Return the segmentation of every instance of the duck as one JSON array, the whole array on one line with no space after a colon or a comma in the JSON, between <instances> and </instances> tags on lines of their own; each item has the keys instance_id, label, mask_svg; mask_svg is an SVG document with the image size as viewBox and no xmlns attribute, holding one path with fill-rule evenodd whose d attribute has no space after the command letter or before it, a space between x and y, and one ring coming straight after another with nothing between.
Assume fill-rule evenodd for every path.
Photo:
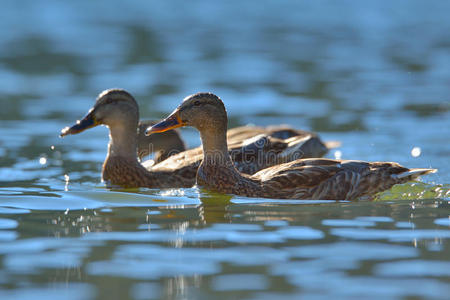
<instances>
[{"instance_id":1,"label":"duck","mask_svg":"<svg viewBox=\"0 0 450 300\"><path fill-rule=\"evenodd\" d=\"M394 185L413 180L422 175L436 172L436 169L420 168L407 168L395 162L370 162L351 160L340 160L319 158L299 159L265 168L252 175L241 173L235 166L228 150L226 134L227 128L227 113L223 101L216 95L212 93L198 93L186 97L182 102L167 118L147 129L146 134L160 133L172 129L185 126L195 127L200 133L204 157L197 171L196 180L198 186L221 193L252 197L265 198L313 200L354 200L375 195L380 192L389 189Z\"/></svg>"},{"instance_id":2,"label":"duck","mask_svg":"<svg viewBox=\"0 0 450 300\"><path fill-rule=\"evenodd\" d=\"M77 121L74 125L61 129L60 137L77 134L95 126L104 125L109 128L109 136L108 153L102 167L102 179L108 186L115 187L135 188L139 187L158 188L176 188L191 187L195 184L197 170L203 158L203 149L199 147L185 151L185 146L178 132L174 131L168 135L145 136L145 129L153 123L149 121L139 122L139 105L130 93L122 89L108 89L98 95L95 103L82 120ZM245 126L230 130L230 153L235 159L237 168L243 172L254 173L264 168L278 163L292 160L298 156L318 154L323 155L328 149L314 133L294 129L284 126L263 127L251 126ZM159 154L156 164L149 160L141 162L140 159L150 153L153 147ZM175 152L179 154L171 155Z\"/></svg>"},{"instance_id":3,"label":"duck","mask_svg":"<svg viewBox=\"0 0 450 300\"><path fill-rule=\"evenodd\" d=\"M140 187L157 188L188 187L192 187L192 176L195 176L195 171L183 170L179 170L179 172L157 171L149 171L139 162L137 153L139 114L139 108L137 103L133 96L125 90L121 89L108 89L99 94L94 105L88 112L83 119L78 121L72 126L63 128L60 133L60 137L77 134L99 125L106 125L109 129L109 136L108 153L102 167L102 181L110 187L136 188Z\"/></svg>"}]
</instances>

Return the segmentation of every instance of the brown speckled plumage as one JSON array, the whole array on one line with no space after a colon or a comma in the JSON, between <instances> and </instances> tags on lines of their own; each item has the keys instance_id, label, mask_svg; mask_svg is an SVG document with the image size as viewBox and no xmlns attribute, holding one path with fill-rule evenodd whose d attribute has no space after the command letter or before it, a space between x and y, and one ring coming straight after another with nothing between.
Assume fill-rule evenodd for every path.
<instances>
[{"instance_id":1,"label":"brown speckled plumage","mask_svg":"<svg viewBox=\"0 0 450 300\"><path fill-rule=\"evenodd\" d=\"M102 180L111 186L118 186L130 188L144 187L155 188L186 187L192 187L192 180L186 180L182 174L173 174L173 172L158 171L150 172L147 170L140 164L136 161L121 157L115 157L108 157L103 164L102 173Z\"/></svg>"},{"instance_id":2,"label":"brown speckled plumage","mask_svg":"<svg viewBox=\"0 0 450 300\"><path fill-rule=\"evenodd\" d=\"M233 162L227 150L226 128L227 118L223 103L217 96L207 93L201 93L186 98L174 113L165 120L155 125L149 132L159 132L173 127L174 120L182 120L182 126L192 126L198 129L201 135L204 153L204 158L197 173L197 184L206 188L224 193L255 197L294 199L319 199L352 200L367 195L373 195L379 192L390 188L395 184L406 182L419 176L434 172L434 169L408 169L396 163L386 162L374 162L352 161L325 159L301 159L273 166L262 170L252 176L240 173Z\"/></svg>"}]
</instances>

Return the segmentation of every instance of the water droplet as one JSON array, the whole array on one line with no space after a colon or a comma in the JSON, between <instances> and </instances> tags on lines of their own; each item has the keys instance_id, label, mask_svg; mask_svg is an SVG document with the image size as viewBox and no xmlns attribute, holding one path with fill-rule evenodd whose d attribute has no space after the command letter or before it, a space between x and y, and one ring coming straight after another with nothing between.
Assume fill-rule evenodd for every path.
<instances>
[{"instance_id":1,"label":"water droplet","mask_svg":"<svg viewBox=\"0 0 450 300\"><path fill-rule=\"evenodd\" d=\"M45 157L40 157L39 162L41 165L45 165L47 162L47 158Z\"/></svg>"},{"instance_id":2,"label":"water droplet","mask_svg":"<svg viewBox=\"0 0 450 300\"><path fill-rule=\"evenodd\" d=\"M69 175L65 174L64 175L65 182L65 186L64 190L67 191L68 191L68 187L70 178Z\"/></svg>"},{"instance_id":3,"label":"water droplet","mask_svg":"<svg viewBox=\"0 0 450 300\"><path fill-rule=\"evenodd\" d=\"M413 157L417 157L421 155L421 148L419 147L413 147L412 151L411 149L411 154Z\"/></svg>"},{"instance_id":4,"label":"water droplet","mask_svg":"<svg viewBox=\"0 0 450 300\"><path fill-rule=\"evenodd\" d=\"M336 150L334 153L335 160L336 159L341 159L342 155L342 152L340 150Z\"/></svg>"},{"instance_id":5,"label":"water droplet","mask_svg":"<svg viewBox=\"0 0 450 300\"><path fill-rule=\"evenodd\" d=\"M55 146L53 144L50 148L52 149L50 150L54 150L55 148Z\"/></svg>"}]
</instances>

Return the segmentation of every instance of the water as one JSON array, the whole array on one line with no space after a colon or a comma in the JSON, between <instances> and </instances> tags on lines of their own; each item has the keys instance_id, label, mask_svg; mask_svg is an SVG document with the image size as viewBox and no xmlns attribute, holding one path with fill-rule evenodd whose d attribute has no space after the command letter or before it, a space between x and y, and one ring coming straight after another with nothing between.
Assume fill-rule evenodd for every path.
<instances>
[{"instance_id":1,"label":"water","mask_svg":"<svg viewBox=\"0 0 450 300\"><path fill-rule=\"evenodd\" d=\"M296 3L289 1L227 1L222 3L173 1L168 2L78 1L3 1L0 22L0 219L0 299L185 299L189 298L218 299L318 299L327 298L445 299L450 291L450 163L450 38L449 3L445 1L319 1ZM376 201L286 201L217 195L196 189L109 191L100 182L100 168L106 152L107 130L102 127L60 140L58 131L83 116L101 90L113 87L127 88L138 100L142 117L158 119L168 114L186 95L199 91L213 91L225 101L232 126L250 123L261 125L282 123L319 132L324 139L342 141L342 146L327 157L397 161L407 166L439 168L439 172L381 194ZM199 145L198 134L190 128L182 131L190 146Z\"/></svg>"}]
</instances>

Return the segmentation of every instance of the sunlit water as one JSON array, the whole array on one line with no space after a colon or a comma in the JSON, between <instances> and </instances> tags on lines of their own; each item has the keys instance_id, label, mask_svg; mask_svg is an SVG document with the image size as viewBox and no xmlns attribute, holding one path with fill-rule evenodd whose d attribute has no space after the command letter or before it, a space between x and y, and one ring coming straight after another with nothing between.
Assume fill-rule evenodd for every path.
<instances>
[{"instance_id":1,"label":"sunlit water","mask_svg":"<svg viewBox=\"0 0 450 300\"><path fill-rule=\"evenodd\" d=\"M450 18L450 1L305 1L294 5L294 1L225 1L221 3L174 1L69 1L41 1L3 1L0 24L0 299L156 299L160 298L245 299L274 299L397 298L447 299L450 292L450 164ZM329 153L327 157L397 161L407 166L439 168L439 172L381 194L375 201L286 201L214 195L197 189L110 191L100 183L100 168L106 152L107 130L101 127L62 140L58 138L59 130L82 117L102 89L121 86L136 96L141 108L141 117L158 119L168 114L186 95L199 91L213 91L224 99L233 126L251 123L262 125L282 123L319 132L325 140L340 140L343 146ZM196 132L188 128L182 132L191 147L200 144Z\"/></svg>"}]
</instances>

